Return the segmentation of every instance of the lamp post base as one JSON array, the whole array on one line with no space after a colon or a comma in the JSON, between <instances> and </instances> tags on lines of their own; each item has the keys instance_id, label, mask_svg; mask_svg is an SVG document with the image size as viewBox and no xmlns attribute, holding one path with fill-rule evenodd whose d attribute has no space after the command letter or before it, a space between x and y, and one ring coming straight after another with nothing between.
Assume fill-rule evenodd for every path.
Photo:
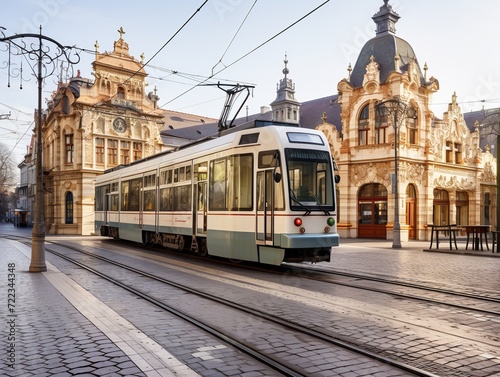
<instances>
[{"instance_id":1,"label":"lamp post base","mask_svg":"<svg viewBox=\"0 0 500 377\"><path fill-rule=\"evenodd\" d=\"M29 269L29 272L43 272L47 271L45 260L45 251L44 247L45 243L45 237L44 224L35 225L33 228L32 237L32 248L31 261Z\"/></svg>"}]
</instances>

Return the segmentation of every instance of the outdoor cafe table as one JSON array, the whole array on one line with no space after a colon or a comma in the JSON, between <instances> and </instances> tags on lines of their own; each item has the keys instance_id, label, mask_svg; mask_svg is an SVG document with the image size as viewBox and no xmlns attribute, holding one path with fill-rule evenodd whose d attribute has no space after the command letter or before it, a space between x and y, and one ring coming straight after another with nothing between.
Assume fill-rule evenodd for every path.
<instances>
[{"instance_id":1,"label":"outdoor cafe table","mask_svg":"<svg viewBox=\"0 0 500 377\"><path fill-rule=\"evenodd\" d=\"M483 234L486 245L486 247L489 251L488 241L487 238L487 234L490 228L490 225L468 225L464 226L467 235L466 250L468 249L469 242L472 237L472 250L483 250Z\"/></svg>"},{"instance_id":2,"label":"outdoor cafe table","mask_svg":"<svg viewBox=\"0 0 500 377\"><path fill-rule=\"evenodd\" d=\"M452 242L454 242L455 247L458 251L456 240L456 232L461 229L455 224L445 225L441 225L427 224L428 227L431 228L431 239L429 249L431 249L435 238L436 244L436 249L439 249L439 233L444 232L449 238L449 242L450 250L453 250Z\"/></svg>"}]
</instances>

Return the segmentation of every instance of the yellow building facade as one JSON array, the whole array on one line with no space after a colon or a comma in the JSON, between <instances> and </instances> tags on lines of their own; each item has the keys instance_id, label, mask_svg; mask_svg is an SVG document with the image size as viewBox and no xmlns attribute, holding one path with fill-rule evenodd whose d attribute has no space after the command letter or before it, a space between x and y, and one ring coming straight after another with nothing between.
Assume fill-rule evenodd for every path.
<instances>
[{"instance_id":1,"label":"yellow building facade","mask_svg":"<svg viewBox=\"0 0 500 377\"><path fill-rule=\"evenodd\" d=\"M487 147L485 152L480 147L479 125L473 130L468 129L454 93L442 119L437 118L429 107L432 93L439 90L439 82L433 77L427 78L427 66L422 70L411 46L404 40L396 36L395 25L400 16L385 2L373 18L377 26L375 37L366 42L353 69L349 68L347 77L339 82L337 102L340 106L340 128L325 122L316 128L323 130L328 137L340 171L338 228L340 236L351 238L375 238L392 239L396 214L401 227L401 240L415 239L422 240L431 238L428 224L455 224L459 225L478 224L496 225L496 160Z\"/></svg>"},{"instance_id":2,"label":"yellow building facade","mask_svg":"<svg viewBox=\"0 0 500 377\"><path fill-rule=\"evenodd\" d=\"M92 75L94 79L81 78L80 73L65 83L60 83L48 103L43 119L43 161L45 204L45 221L47 234L75 234L90 235L94 229L94 183L96 176L108 169L153 155L164 149L159 133L164 127L175 128L180 123L191 124L210 119L176 112L162 110L157 108L158 97L155 90L147 92L147 74L143 67L143 63L130 55L128 45L123 38L124 31L119 29L120 38L116 41L112 52L99 52L97 41Z\"/></svg>"}]
</instances>

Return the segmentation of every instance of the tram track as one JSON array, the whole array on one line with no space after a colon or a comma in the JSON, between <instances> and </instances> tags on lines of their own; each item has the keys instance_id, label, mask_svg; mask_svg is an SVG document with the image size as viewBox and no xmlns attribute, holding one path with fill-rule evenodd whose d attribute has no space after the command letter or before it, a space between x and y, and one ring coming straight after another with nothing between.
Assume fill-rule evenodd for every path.
<instances>
[{"instance_id":1,"label":"tram track","mask_svg":"<svg viewBox=\"0 0 500 377\"><path fill-rule=\"evenodd\" d=\"M264 320L275 324L294 332L302 334L335 347L339 347L391 366L416 376L437 376L439 375L411 365L382 355L369 347L363 347L346 339L336 338L313 329L306 328L302 325L285 320L273 315L258 311L254 308L242 305L189 287L135 268L89 252L65 245L58 245L95 258L139 275L171 286L189 293L218 303L247 314L258 317L260 321ZM140 290L123 283L117 279L103 273L60 252L49 246L45 246L47 251L122 288L204 330L229 344L282 374L288 376L305 376L310 374L303 370L280 360L271 355L262 352L247 342L243 342L203 322L184 312L178 310L171 306Z\"/></svg>"},{"instance_id":2,"label":"tram track","mask_svg":"<svg viewBox=\"0 0 500 377\"><path fill-rule=\"evenodd\" d=\"M373 292L385 294L401 298L426 302L438 305L443 305L476 313L500 317L500 298L434 287L419 284L355 273L313 268L314 269L288 265L288 269L299 273L301 277L351 288L361 289ZM330 277L337 277L338 276L356 280L355 283L350 280L344 281L325 279L325 276ZM407 292L402 291L398 291L393 287L401 287L408 290ZM429 297L424 295L430 293L440 297ZM411 293L408 291L421 292L425 292L423 294ZM373 282L386 288L374 286ZM464 305L464 300L469 303ZM451 297L455 302L450 301Z\"/></svg>"},{"instance_id":3,"label":"tram track","mask_svg":"<svg viewBox=\"0 0 500 377\"><path fill-rule=\"evenodd\" d=\"M414 355L396 352L395 353L392 346L388 356L386 355L389 361L384 361L384 363L390 363L390 365L393 365L392 361L394 359L408 365L413 368L417 370L407 371L413 375L422 375L429 376L433 375L440 376L473 376L477 374L471 374L458 370L454 370L450 368L439 363L435 363L434 361L417 358L416 359ZM302 319L298 317L294 317L293 321L301 323L295 323L299 326L299 330L302 330L308 327L315 331L319 328L319 332L323 335L328 338L335 339L345 343L344 345L338 346L347 349L349 349L343 346L347 345L348 348L351 344L354 348L358 347L368 352L369 355L371 351L376 355L377 360L380 355L384 356L384 347L382 347L382 353L381 350L378 346L378 342L371 344L363 342L359 343L357 336L351 336L349 331L347 332L342 331L337 333L337 326L329 326L325 323L326 326L318 326L314 323L309 323L306 321L302 324ZM51 243L55 245L59 244L62 247L73 249L74 251L79 252L85 251L89 256L96 257L95 252L95 246L91 245L90 247L76 244L75 243L76 247L69 246L65 241L54 241L50 240L49 244ZM139 249L130 255L140 259L146 260L150 260L155 263L162 264L164 263L162 255L158 254L154 255L155 254L148 254ZM185 259L187 258L181 258L185 260L183 261L180 259L176 261L172 261L172 266L177 266L186 269L191 270L190 263L197 260L202 258L197 258L193 259L190 257L188 263ZM118 250L102 249L108 252L122 254L126 250L130 250L130 245L126 244L122 244L120 247L124 249L124 250ZM289 277L298 278L306 278L310 274L307 272L297 272L296 274L288 275ZM201 271L199 275L207 273L215 276L219 276L218 272L209 272L210 268L200 268L199 271ZM279 268L277 269L282 272L276 272L276 269L262 269L262 272L268 273L274 270L277 275L282 274L283 276L283 270ZM249 310L248 315L256 315L255 307L250 307L245 307ZM354 274L355 276L352 276L353 274L349 274L351 279L360 279L362 275L358 274ZM298 372L294 375L311 375L308 373L299 374L303 371L297 371L293 368L291 368L292 372ZM224 263L233 267L231 268L236 268L240 266L228 263ZM266 306L259 305L263 307L266 315L269 312ZM466 337L463 339L475 339L480 342L483 342L478 338L472 338ZM144 271L138 270L141 276L140 280L144 275ZM495 339L492 344L498 344L499 339ZM219 330L221 329L225 329L225 325L219 326ZM50 246L46 245L46 249L50 252ZM325 283L325 279L316 279L324 283ZM193 294L197 294L199 293L197 289L195 289ZM249 267L245 264L242 264L241 267ZM135 266L137 265L134 261L131 266ZM285 321L283 327L286 326L288 321ZM259 266L255 269L261 269L263 266ZM318 273L318 271L313 271L313 275ZM115 245L118 243L114 242L109 245ZM182 256L186 256L183 253L178 253ZM196 271L199 269L197 267L192 271ZM121 273L122 276L130 275ZM241 349L236 346L233 347L236 349ZM105 259L102 262L108 263ZM204 265L206 265L207 260L203 260L205 261ZM213 300L209 297L207 297L208 300ZM219 265L219 261L217 259L217 265ZM419 374L421 370L424 374ZM293 375L291 374L281 373L287 375ZM220 304L224 304L223 302L219 302ZM180 266L185 265L185 268ZM151 251L155 252L153 248ZM245 272L242 276L246 275ZM363 328L358 329L361 331ZM236 275L240 275L238 272ZM218 278L213 280L219 280ZM228 278L230 280L234 278ZM297 284L301 284L299 281ZM178 288L182 290L182 287ZM240 305L239 303L234 305ZM339 304L335 304L336 307ZM276 309L280 309L277 306ZM401 323L407 323L405 321ZM408 324L412 324L409 321ZM303 331L302 334L306 334ZM398 368L395 365L394 368ZM326 333L321 333L324 331ZM218 296L215 298L219 298ZM415 323L417 326L419 325ZM436 329L438 332L440 331Z\"/></svg>"}]
</instances>

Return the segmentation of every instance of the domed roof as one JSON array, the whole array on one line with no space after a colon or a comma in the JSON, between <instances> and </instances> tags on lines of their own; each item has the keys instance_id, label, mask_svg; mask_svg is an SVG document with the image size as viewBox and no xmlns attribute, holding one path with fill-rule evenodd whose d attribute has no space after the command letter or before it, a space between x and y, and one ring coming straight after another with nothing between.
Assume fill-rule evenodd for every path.
<instances>
[{"instance_id":1,"label":"domed roof","mask_svg":"<svg viewBox=\"0 0 500 377\"><path fill-rule=\"evenodd\" d=\"M379 64L380 74L380 82L384 83L390 73L395 70L395 62L397 56L397 69L401 72L406 72L410 62L414 61L417 67L417 71L422 85L425 81L423 75L414 51L409 43L395 35L395 25L400 17L396 12L392 10L392 6L388 5L388 0L384 0L384 4L380 9L372 18L377 25L376 36L368 41L362 48L350 77L350 82L354 87L358 87L362 86L367 64L371 63L371 57L374 57L375 62Z\"/></svg>"}]
</instances>

